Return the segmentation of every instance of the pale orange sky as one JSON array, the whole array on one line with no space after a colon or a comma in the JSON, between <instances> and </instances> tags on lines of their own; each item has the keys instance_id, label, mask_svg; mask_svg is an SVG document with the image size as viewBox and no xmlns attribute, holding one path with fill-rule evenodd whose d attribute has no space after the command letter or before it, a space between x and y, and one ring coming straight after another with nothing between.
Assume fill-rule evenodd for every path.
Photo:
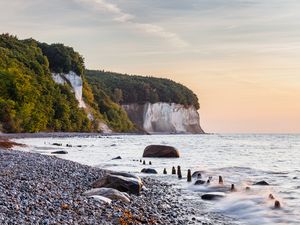
<instances>
[{"instance_id":1,"label":"pale orange sky","mask_svg":"<svg viewBox=\"0 0 300 225\"><path fill-rule=\"evenodd\" d=\"M50 43L59 42L73 47L84 56L87 68L94 69L101 69L130 74L159 76L172 79L186 85L198 95L201 107L200 111L202 128L207 132L286 133L300 133L300 1L296 0L192 0L188 1L176 0L133 0L129 1L121 0L12 0L8 1L0 0L0 8L4 9L0 15L1 32L8 32L22 38L32 37L38 40Z\"/></svg>"}]
</instances>

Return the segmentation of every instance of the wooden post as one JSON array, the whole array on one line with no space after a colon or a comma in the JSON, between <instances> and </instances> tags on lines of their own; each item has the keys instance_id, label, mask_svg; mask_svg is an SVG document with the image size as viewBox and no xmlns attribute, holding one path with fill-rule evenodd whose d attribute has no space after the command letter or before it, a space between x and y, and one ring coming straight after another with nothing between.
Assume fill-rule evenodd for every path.
<instances>
[{"instance_id":1,"label":"wooden post","mask_svg":"<svg viewBox=\"0 0 300 225\"><path fill-rule=\"evenodd\" d=\"M166 168L164 168L163 173L163 174L167 174L167 172Z\"/></svg>"},{"instance_id":2,"label":"wooden post","mask_svg":"<svg viewBox=\"0 0 300 225\"><path fill-rule=\"evenodd\" d=\"M281 208L281 205L279 201L277 199L274 204L274 206L276 209Z\"/></svg>"},{"instance_id":3,"label":"wooden post","mask_svg":"<svg viewBox=\"0 0 300 225\"><path fill-rule=\"evenodd\" d=\"M191 182L192 180L191 170L189 169L188 168L187 177L187 182Z\"/></svg>"},{"instance_id":4,"label":"wooden post","mask_svg":"<svg viewBox=\"0 0 300 225\"><path fill-rule=\"evenodd\" d=\"M174 166L172 168L172 174L176 174L176 170Z\"/></svg>"},{"instance_id":5,"label":"wooden post","mask_svg":"<svg viewBox=\"0 0 300 225\"><path fill-rule=\"evenodd\" d=\"M143 162L143 165L146 165L145 159Z\"/></svg>"},{"instance_id":6,"label":"wooden post","mask_svg":"<svg viewBox=\"0 0 300 225\"><path fill-rule=\"evenodd\" d=\"M181 167L179 165L177 168L177 174L179 179L182 179Z\"/></svg>"},{"instance_id":7,"label":"wooden post","mask_svg":"<svg viewBox=\"0 0 300 225\"><path fill-rule=\"evenodd\" d=\"M223 184L223 180L222 176L219 176L219 184Z\"/></svg>"},{"instance_id":8,"label":"wooden post","mask_svg":"<svg viewBox=\"0 0 300 225\"><path fill-rule=\"evenodd\" d=\"M149 161L149 165L152 165L152 163L153 162Z\"/></svg>"}]
</instances>

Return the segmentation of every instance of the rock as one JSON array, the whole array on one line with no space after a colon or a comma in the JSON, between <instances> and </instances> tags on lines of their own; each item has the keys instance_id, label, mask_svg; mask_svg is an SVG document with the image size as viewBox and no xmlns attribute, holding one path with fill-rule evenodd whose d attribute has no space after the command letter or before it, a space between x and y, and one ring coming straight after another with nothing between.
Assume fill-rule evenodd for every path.
<instances>
[{"instance_id":1,"label":"rock","mask_svg":"<svg viewBox=\"0 0 300 225\"><path fill-rule=\"evenodd\" d=\"M274 204L274 208L277 209L281 208L281 205L279 201L277 199Z\"/></svg>"},{"instance_id":2,"label":"rock","mask_svg":"<svg viewBox=\"0 0 300 225\"><path fill-rule=\"evenodd\" d=\"M204 200L217 200L217 199L225 197L225 194L222 192L209 192L211 193L204 194L200 197Z\"/></svg>"},{"instance_id":3,"label":"rock","mask_svg":"<svg viewBox=\"0 0 300 225\"><path fill-rule=\"evenodd\" d=\"M128 192L130 193L139 195L142 188L143 184L140 178L132 177L128 177L120 175L117 175L109 174L104 177L98 180L92 184L93 189L94 188L100 188L102 187L113 188L123 192ZM123 173L127 175L129 174Z\"/></svg>"},{"instance_id":4,"label":"rock","mask_svg":"<svg viewBox=\"0 0 300 225\"><path fill-rule=\"evenodd\" d=\"M89 198L92 198L99 202L106 203L107 204L111 204L112 200L106 197L105 197L98 195L91 195L93 196L89 196Z\"/></svg>"},{"instance_id":5,"label":"rock","mask_svg":"<svg viewBox=\"0 0 300 225\"><path fill-rule=\"evenodd\" d=\"M154 169L149 168L145 168L141 170L142 173L153 174L157 174L157 171Z\"/></svg>"},{"instance_id":6,"label":"rock","mask_svg":"<svg viewBox=\"0 0 300 225\"><path fill-rule=\"evenodd\" d=\"M195 178L201 178L201 173L203 173L203 171L195 171L194 173L193 171L192 177Z\"/></svg>"},{"instance_id":7,"label":"rock","mask_svg":"<svg viewBox=\"0 0 300 225\"><path fill-rule=\"evenodd\" d=\"M150 145L146 147L143 154L143 157L157 157L176 158L180 157L179 152L177 149L171 146L157 145Z\"/></svg>"},{"instance_id":8,"label":"rock","mask_svg":"<svg viewBox=\"0 0 300 225\"><path fill-rule=\"evenodd\" d=\"M253 184L254 185L259 185L266 186L270 184L268 183L267 182L263 180L264 181L260 181Z\"/></svg>"},{"instance_id":9,"label":"rock","mask_svg":"<svg viewBox=\"0 0 300 225\"><path fill-rule=\"evenodd\" d=\"M206 183L207 182L202 180L198 180L193 184L196 185L202 185Z\"/></svg>"},{"instance_id":10,"label":"rock","mask_svg":"<svg viewBox=\"0 0 300 225\"><path fill-rule=\"evenodd\" d=\"M141 183L143 181L140 179L141 178L133 174L122 172L118 172L112 171L110 172L109 173L109 174L121 176L126 177L138 179Z\"/></svg>"},{"instance_id":11,"label":"rock","mask_svg":"<svg viewBox=\"0 0 300 225\"><path fill-rule=\"evenodd\" d=\"M130 201L130 199L123 193L115 189L109 188L96 188L87 191L82 194L85 196L102 196L112 200L120 200L124 202L129 203Z\"/></svg>"},{"instance_id":12,"label":"rock","mask_svg":"<svg viewBox=\"0 0 300 225\"><path fill-rule=\"evenodd\" d=\"M51 152L51 154L68 154L68 152L64 150L61 150L57 151Z\"/></svg>"},{"instance_id":13,"label":"rock","mask_svg":"<svg viewBox=\"0 0 300 225\"><path fill-rule=\"evenodd\" d=\"M62 144L60 143L54 143L51 145L58 146L62 146Z\"/></svg>"},{"instance_id":14,"label":"rock","mask_svg":"<svg viewBox=\"0 0 300 225\"><path fill-rule=\"evenodd\" d=\"M114 160L123 159L120 157L122 156L118 156L114 158L111 159Z\"/></svg>"}]
</instances>

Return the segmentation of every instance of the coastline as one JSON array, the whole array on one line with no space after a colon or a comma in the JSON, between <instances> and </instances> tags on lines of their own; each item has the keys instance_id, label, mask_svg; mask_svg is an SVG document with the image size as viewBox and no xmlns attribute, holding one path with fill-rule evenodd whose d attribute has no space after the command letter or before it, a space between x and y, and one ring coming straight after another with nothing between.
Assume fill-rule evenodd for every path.
<instances>
[{"instance_id":1,"label":"coastline","mask_svg":"<svg viewBox=\"0 0 300 225\"><path fill-rule=\"evenodd\" d=\"M146 176L142 178L146 188L142 190L140 196L130 195L131 203L126 203L119 201L114 201L109 205L104 204L90 198L83 196L83 192L90 190L93 182L102 177L110 171L84 165L57 157L8 149L4 149L0 147L0 157L1 161L0 168L1 173L0 178L0 198L1 202L0 209L0 224L55 224L59 223L70 224L192 224L223 225L236 224L231 219L217 213L209 212L203 210L205 207L200 199L187 199L183 190L171 184L155 179ZM62 207L64 204L68 205L67 210ZM67 137L64 132L62 137Z\"/></svg>"}]
</instances>

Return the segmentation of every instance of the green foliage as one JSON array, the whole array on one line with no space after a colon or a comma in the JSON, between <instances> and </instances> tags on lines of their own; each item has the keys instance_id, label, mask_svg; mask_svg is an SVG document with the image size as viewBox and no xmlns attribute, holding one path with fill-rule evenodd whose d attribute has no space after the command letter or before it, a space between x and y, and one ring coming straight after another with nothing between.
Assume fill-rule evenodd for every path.
<instances>
[{"instance_id":1,"label":"green foliage","mask_svg":"<svg viewBox=\"0 0 300 225\"><path fill-rule=\"evenodd\" d=\"M88 82L92 85L96 85L100 89L104 91L108 96L116 102L121 104L134 103L145 104L143 103L149 102L153 103L160 102L175 103L182 104L187 106L192 105L199 109L199 105L197 96L188 88L180 84L168 79L149 77L135 76L131 76L109 72L88 70L86 71L86 75Z\"/></svg>"},{"instance_id":2,"label":"green foliage","mask_svg":"<svg viewBox=\"0 0 300 225\"><path fill-rule=\"evenodd\" d=\"M53 44L49 45L45 43L38 43L38 45L42 50L43 54L48 58L49 62L49 66L51 71L57 73L68 73L69 71L73 71L77 74L79 75L83 75L84 71L84 60L82 56L81 56L76 52L75 52L73 48L65 46L62 44Z\"/></svg>"},{"instance_id":3,"label":"green foliage","mask_svg":"<svg viewBox=\"0 0 300 225\"><path fill-rule=\"evenodd\" d=\"M83 71L83 59L70 48L59 45L48 46L45 44L41 44L32 39L22 41L13 36L6 34L0 35L0 122L2 129L6 132L27 132L50 131L90 131L94 128L83 110L78 107L78 103L73 93L68 85L58 85L53 82L51 75L49 65L57 72L68 72L67 69L73 70L81 74ZM46 58L45 54L39 46L43 46L44 50L53 53L59 52L67 60L59 61L48 54L50 58Z\"/></svg>"},{"instance_id":4,"label":"green foliage","mask_svg":"<svg viewBox=\"0 0 300 225\"><path fill-rule=\"evenodd\" d=\"M126 132L135 131L134 126L133 124L128 117L127 114L123 108L119 105L113 102L109 96L99 87L97 82L95 83L91 83L91 85L95 101L97 104L98 110L101 114L104 117L102 117L109 126L110 127L115 131L120 132Z\"/></svg>"}]
</instances>

